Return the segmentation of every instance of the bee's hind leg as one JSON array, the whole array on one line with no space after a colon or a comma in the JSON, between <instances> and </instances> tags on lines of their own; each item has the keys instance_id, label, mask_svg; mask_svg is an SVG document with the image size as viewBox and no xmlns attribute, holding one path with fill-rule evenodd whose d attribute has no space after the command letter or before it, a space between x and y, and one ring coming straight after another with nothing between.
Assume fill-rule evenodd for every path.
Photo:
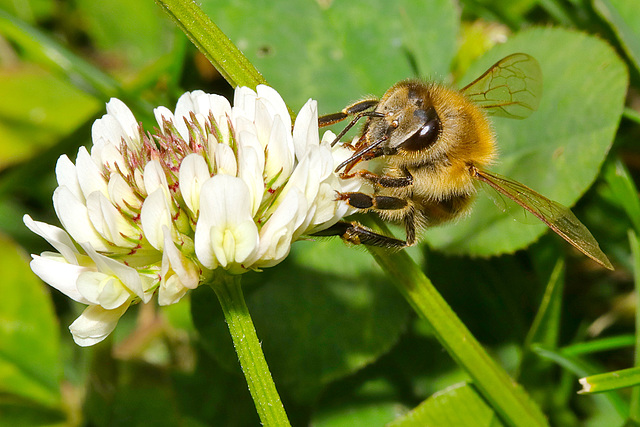
<instances>
[{"instance_id":1,"label":"bee's hind leg","mask_svg":"<svg viewBox=\"0 0 640 427\"><path fill-rule=\"evenodd\" d=\"M371 195L359 192L350 192L346 193L338 193L337 199L346 201L350 206L364 211L371 210L380 212L389 211L396 211L401 212L406 231L406 241L397 239L377 233L367 228L356 222L339 222L328 230L334 229L332 233L323 235L339 235L344 240L356 244L361 244L392 248L400 248L413 245L416 241L416 233L414 207L405 199L391 196Z\"/></svg>"},{"instance_id":2,"label":"bee's hind leg","mask_svg":"<svg viewBox=\"0 0 640 427\"><path fill-rule=\"evenodd\" d=\"M345 241L356 245L361 244L372 246L391 248L398 249L408 246L406 241L401 240L381 234L375 232L357 222L351 222L341 221L328 228L312 235L317 236L338 236Z\"/></svg>"}]
</instances>

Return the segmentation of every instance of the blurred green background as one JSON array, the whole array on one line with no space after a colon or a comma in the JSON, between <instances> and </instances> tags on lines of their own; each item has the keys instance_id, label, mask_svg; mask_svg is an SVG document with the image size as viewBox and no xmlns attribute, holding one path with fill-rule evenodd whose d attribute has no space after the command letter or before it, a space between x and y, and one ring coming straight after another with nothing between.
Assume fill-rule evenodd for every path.
<instances>
[{"instance_id":1,"label":"blurred green background","mask_svg":"<svg viewBox=\"0 0 640 427\"><path fill-rule=\"evenodd\" d=\"M590 396L577 395L579 377L634 366L636 292L633 278L640 276L640 251L634 233L640 233L640 204L636 187L640 165L640 3L622 0L569 0L283 1L201 1L202 8L259 69L295 112L310 98L318 100L320 114L331 113L366 95L380 96L397 80L418 76L461 88L507 54L523 51L539 59L544 75L544 95L538 112L524 121L494 120L501 156L492 169L572 208L592 232L617 269L607 272L580 254L532 218L525 217L490 192L481 192L470 217L426 233L425 243L409 251L470 330L533 397L554 425L620 425L639 421L639 397L628 389ZM238 365L218 303L210 289L198 289L179 304L159 309L155 303L129 310L110 339L88 350L75 346L67 328L83 308L40 282L28 268L28 254L52 250L21 223L26 212L37 220L58 224L52 209L55 161L64 152L73 160L79 146L90 144L92 122L105 113L104 105L112 96L124 100L149 130L154 126L152 108L162 104L171 109L182 92L197 89L232 96L232 89L153 2L105 1L0 0L0 264L2 268L0 316L0 425L257 425L259 421ZM245 294L276 383L293 425L340 426L376 426L395 421L400 425L500 425L501 421L466 382L465 376L365 251L334 240L296 242L289 258L277 267L244 276ZM426 414L405 415L423 401Z\"/></svg>"}]
</instances>

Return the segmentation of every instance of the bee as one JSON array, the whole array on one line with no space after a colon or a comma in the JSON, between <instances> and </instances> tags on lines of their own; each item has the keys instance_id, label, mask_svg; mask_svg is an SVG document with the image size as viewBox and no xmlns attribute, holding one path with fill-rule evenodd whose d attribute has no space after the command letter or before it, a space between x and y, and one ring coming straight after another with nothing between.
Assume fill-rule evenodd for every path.
<instances>
[{"instance_id":1,"label":"bee","mask_svg":"<svg viewBox=\"0 0 640 427\"><path fill-rule=\"evenodd\" d=\"M391 87L381 99L367 98L346 107L340 112L319 117L319 126L324 127L353 117L333 142L332 147L361 119L367 119L356 141L344 144L354 153L335 170L345 179L356 177L370 183L374 189L372 195L361 192L338 193L337 198L361 212L375 211L385 220L404 224L407 239L401 240L375 232L357 222L342 221L318 234L337 235L347 242L392 248L401 248L415 244L422 229L452 220L468 212L476 192L476 182L484 183L511 199L538 218L573 246L606 268L612 269L612 265L588 230L569 209L541 195L523 184L485 170L496 157L495 139L488 117L490 115L522 119L537 110L542 92L542 73L538 62L526 53L515 53L500 60L474 81L458 91L439 84L406 79ZM381 174L362 169L351 172L359 162L382 157L385 167Z\"/></svg>"}]
</instances>

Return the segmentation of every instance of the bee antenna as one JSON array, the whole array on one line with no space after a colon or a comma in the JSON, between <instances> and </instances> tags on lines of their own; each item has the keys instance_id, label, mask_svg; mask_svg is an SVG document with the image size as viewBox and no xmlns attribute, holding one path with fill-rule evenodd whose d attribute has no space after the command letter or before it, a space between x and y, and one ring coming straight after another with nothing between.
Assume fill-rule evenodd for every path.
<instances>
[{"instance_id":1,"label":"bee antenna","mask_svg":"<svg viewBox=\"0 0 640 427\"><path fill-rule=\"evenodd\" d=\"M353 118L351 122L348 123L336 137L331 144L331 148L363 117L386 117L383 113L372 111L368 112L363 112L358 114Z\"/></svg>"},{"instance_id":2,"label":"bee antenna","mask_svg":"<svg viewBox=\"0 0 640 427\"><path fill-rule=\"evenodd\" d=\"M363 149L357 152L352 156L340 164L335 170L336 174L340 169L352 163L355 163L360 160L363 156L379 147L382 143L388 139L388 135L386 135L375 141L370 145L367 146Z\"/></svg>"}]
</instances>

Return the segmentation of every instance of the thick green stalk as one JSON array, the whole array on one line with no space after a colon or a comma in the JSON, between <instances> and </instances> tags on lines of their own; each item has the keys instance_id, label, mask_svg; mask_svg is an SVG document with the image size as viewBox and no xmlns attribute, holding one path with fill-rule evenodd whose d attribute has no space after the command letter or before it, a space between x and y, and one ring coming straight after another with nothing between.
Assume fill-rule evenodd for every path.
<instances>
[{"instance_id":1,"label":"thick green stalk","mask_svg":"<svg viewBox=\"0 0 640 427\"><path fill-rule=\"evenodd\" d=\"M266 80L244 55L200 8L195 1L175 0L155 0L164 9L191 41L207 58L230 84L234 87L245 86L255 89L258 84L266 84Z\"/></svg>"},{"instance_id":2,"label":"thick green stalk","mask_svg":"<svg viewBox=\"0 0 640 427\"><path fill-rule=\"evenodd\" d=\"M383 268L418 314L427 320L435 332L435 335L451 356L468 374L472 379L474 384L492 406L508 424L515 426L541 426L548 425L545 417L538 407L525 392L499 365L494 362L437 291L430 281L407 254L403 251L391 253L387 250L372 247L368 248L378 263Z\"/></svg>"},{"instance_id":3,"label":"thick green stalk","mask_svg":"<svg viewBox=\"0 0 640 427\"><path fill-rule=\"evenodd\" d=\"M225 318L229 328L236 352L249 387L249 389L261 421L264 426L289 426L290 424L274 383L263 353L257 334L242 293L240 275L230 275L224 273L216 276L211 284L221 304Z\"/></svg>"}]
</instances>

